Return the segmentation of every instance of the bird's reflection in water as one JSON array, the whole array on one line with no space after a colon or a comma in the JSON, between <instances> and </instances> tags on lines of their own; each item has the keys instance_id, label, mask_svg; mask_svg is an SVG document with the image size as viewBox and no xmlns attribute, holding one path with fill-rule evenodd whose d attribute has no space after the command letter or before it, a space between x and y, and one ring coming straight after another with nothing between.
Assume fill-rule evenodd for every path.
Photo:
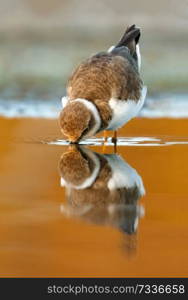
<instances>
[{"instance_id":1,"label":"bird's reflection in water","mask_svg":"<svg viewBox=\"0 0 188 300\"><path fill-rule=\"evenodd\" d=\"M125 237L124 241L124 245L130 253L136 246L136 235L139 218L144 214L144 208L138 202L139 198L144 195L145 192L142 180L137 171L118 155L114 154L100 154L83 147L74 146L70 146L66 152L62 154L59 165L61 180L61 186L66 187L67 203L61 205L61 212L65 215L71 217L80 218L86 221L96 224L111 226L115 227L124 233Z\"/></svg>"}]
</instances>

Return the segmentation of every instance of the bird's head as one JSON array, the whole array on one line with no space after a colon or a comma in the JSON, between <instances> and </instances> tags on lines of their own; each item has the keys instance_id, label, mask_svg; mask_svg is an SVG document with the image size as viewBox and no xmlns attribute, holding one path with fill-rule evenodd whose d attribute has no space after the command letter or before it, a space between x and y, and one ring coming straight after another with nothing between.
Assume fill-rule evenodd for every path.
<instances>
[{"instance_id":1,"label":"bird's head","mask_svg":"<svg viewBox=\"0 0 188 300\"><path fill-rule=\"evenodd\" d=\"M85 138L94 135L97 131L99 126L98 125L95 117L92 110L89 109L86 104L80 101L72 101L61 111L59 120L62 133L64 134L69 141L69 142L76 143Z\"/></svg>"}]
</instances>

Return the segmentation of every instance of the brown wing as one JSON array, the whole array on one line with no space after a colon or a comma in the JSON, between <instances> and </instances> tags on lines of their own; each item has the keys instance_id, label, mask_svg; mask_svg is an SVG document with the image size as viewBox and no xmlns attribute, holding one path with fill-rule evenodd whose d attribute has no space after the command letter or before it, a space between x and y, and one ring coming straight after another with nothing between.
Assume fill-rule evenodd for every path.
<instances>
[{"instance_id":1,"label":"brown wing","mask_svg":"<svg viewBox=\"0 0 188 300\"><path fill-rule=\"evenodd\" d=\"M112 53L101 52L82 63L74 72L68 82L67 92L70 99L83 98L91 101L100 100L104 100L108 101L112 97L125 100L129 99L133 99L138 100L140 97L140 91L142 83L137 70L129 59L128 57L121 56L121 53Z\"/></svg>"}]
</instances>

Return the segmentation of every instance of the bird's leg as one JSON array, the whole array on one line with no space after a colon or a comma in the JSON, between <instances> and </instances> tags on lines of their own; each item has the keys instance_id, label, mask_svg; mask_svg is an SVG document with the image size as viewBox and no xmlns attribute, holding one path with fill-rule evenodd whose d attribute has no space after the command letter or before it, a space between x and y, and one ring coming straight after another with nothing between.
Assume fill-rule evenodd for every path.
<instances>
[{"instance_id":1,"label":"bird's leg","mask_svg":"<svg viewBox=\"0 0 188 300\"><path fill-rule=\"evenodd\" d=\"M106 143L108 138L108 134L106 130L105 129L103 133L104 143Z\"/></svg>"},{"instance_id":2,"label":"bird's leg","mask_svg":"<svg viewBox=\"0 0 188 300\"><path fill-rule=\"evenodd\" d=\"M114 153L118 152L117 151L117 130L115 130L112 138L112 142L114 145Z\"/></svg>"},{"instance_id":3,"label":"bird's leg","mask_svg":"<svg viewBox=\"0 0 188 300\"><path fill-rule=\"evenodd\" d=\"M116 130L113 132L112 143L116 144L117 142L117 130Z\"/></svg>"},{"instance_id":4,"label":"bird's leg","mask_svg":"<svg viewBox=\"0 0 188 300\"><path fill-rule=\"evenodd\" d=\"M106 148L106 146L104 142L102 148L102 153L105 154Z\"/></svg>"}]
</instances>

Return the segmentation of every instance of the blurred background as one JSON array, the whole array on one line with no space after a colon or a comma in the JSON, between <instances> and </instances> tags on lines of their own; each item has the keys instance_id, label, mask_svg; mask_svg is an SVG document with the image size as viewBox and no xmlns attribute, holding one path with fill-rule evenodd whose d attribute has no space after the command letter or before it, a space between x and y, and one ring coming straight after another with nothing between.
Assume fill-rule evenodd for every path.
<instances>
[{"instance_id":1,"label":"blurred background","mask_svg":"<svg viewBox=\"0 0 188 300\"><path fill-rule=\"evenodd\" d=\"M8 0L4 1L0 0L1 5L0 16L1 20L0 35L0 104L1 110L7 113L7 100L13 101L18 100L31 101L37 100L55 101L57 107L59 99L65 94L65 87L67 79L74 67L81 61L95 52L107 49L119 40L127 25L134 23L142 28L141 46L142 60L142 76L148 87L148 96L160 98L162 93L167 98L177 98L181 96L185 105L187 105L188 77L188 0L177 1L173 0L161 0L157 1L147 0L138 1L134 0L102 0L98 1L84 0L79 1L75 0ZM19 107L20 113L25 108Z\"/></svg>"}]
</instances>

